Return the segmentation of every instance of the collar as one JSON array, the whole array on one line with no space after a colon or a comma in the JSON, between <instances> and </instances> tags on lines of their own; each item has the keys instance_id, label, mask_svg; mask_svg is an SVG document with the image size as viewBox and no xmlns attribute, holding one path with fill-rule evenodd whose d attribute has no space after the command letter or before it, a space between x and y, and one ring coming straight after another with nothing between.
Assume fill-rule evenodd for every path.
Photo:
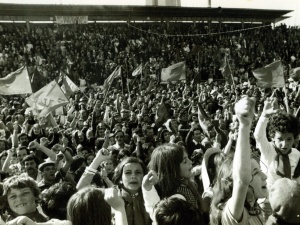
<instances>
[{"instance_id":1,"label":"collar","mask_svg":"<svg viewBox=\"0 0 300 225\"><path fill-rule=\"evenodd\" d=\"M202 143L195 141L197 140L192 139L193 143L196 145L198 145Z\"/></svg>"}]
</instances>

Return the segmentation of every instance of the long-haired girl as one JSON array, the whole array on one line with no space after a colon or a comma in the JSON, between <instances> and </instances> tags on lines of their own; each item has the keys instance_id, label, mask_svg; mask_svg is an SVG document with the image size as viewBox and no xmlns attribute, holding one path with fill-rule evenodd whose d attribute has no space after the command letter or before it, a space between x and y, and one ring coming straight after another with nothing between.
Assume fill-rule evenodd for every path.
<instances>
[{"instance_id":1,"label":"long-haired girl","mask_svg":"<svg viewBox=\"0 0 300 225\"><path fill-rule=\"evenodd\" d=\"M250 225L255 224L264 224L264 220L261 211L256 202L258 198L266 198L268 194L266 186L266 175L261 170L256 160L251 158L250 137L251 126L254 114L254 110L255 102L247 97L243 97L235 106L236 115L239 121L238 135L236 143L236 148L234 157L228 157L220 167L213 190L213 196L211 208L210 221L211 225L219 225L224 224L228 225L233 224L246 224Z\"/></svg>"},{"instance_id":2,"label":"long-haired girl","mask_svg":"<svg viewBox=\"0 0 300 225\"><path fill-rule=\"evenodd\" d=\"M151 170L145 177L143 183L143 193L147 210L152 217L152 211L154 206L160 199L169 197L175 195L186 200L188 202L197 208L204 216L207 211L207 208L197 190L195 183L191 179L193 175L192 172L192 163L188 156L184 147L180 145L170 143L162 145L156 148L152 154L149 164L149 169ZM155 188L151 187L155 184ZM157 194L155 191L156 188Z\"/></svg>"}]
</instances>

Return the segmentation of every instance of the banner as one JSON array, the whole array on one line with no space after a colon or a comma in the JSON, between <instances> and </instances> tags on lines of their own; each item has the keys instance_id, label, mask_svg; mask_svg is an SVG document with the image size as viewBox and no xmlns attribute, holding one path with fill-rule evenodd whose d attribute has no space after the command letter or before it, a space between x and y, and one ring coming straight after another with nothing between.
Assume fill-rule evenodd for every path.
<instances>
[{"instance_id":1,"label":"banner","mask_svg":"<svg viewBox=\"0 0 300 225\"><path fill-rule=\"evenodd\" d=\"M276 61L262 68L257 69L253 71L253 74L257 80L257 85L264 88L277 87L284 87L285 84L284 77L283 65L282 65L281 61Z\"/></svg>"},{"instance_id":2,"label":"banner","mask_svg":"<svg viewBox=\"0 0 300 225\"><path fill-rule=\"evenodd\" d=\"M4 78L0 78L0 94L2 95L6 95L23 94L32 93L32 90L28 73L27 69L25 66L9 74L5 77Z\"/></svg>"},{"instance_id":3,"label":"banner","mask_svg":"<svg viewBox=\"0 0 300 225\"><path fill-rule=\"evenodd\" d=\"M170 81L185 80L186 78L186 66L184 61L172 65L166 68L163 68L161 72L161 81Z\"/></svg>"},{"instance_id":4,"label":"banner","mask_svg":"<svg viewBox=\"0 0 300 225\"><path fill-rule=\"evenodd\" d=\"M88 22L88 16L55 16L56 21L55 22L59 24L87 24Z\"/></svg>"}]
</instances>

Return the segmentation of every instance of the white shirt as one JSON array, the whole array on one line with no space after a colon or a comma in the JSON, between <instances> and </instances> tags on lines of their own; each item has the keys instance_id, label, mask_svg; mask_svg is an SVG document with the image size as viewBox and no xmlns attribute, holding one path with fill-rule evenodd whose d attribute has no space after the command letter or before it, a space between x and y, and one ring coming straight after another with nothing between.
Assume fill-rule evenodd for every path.
<instances>
[{"instance_id":1,"label":"white shirt","mask_svg":"<svg viewBox=\"0 0 300 225\"><path fill-rule=\"evenodd\" d=\"M268 178L267 177L268 188L279 178L280 178L276 173L276 169L275 158L277 154L274 148L272 143L268 141L266 134L266 129L269 119L263 116L261 116L258 121L254 132L254 136L256 140L257 148L259 148L261 152L261 168L264 173L267 174ZM292 150L290 154L289 153L289 157L291 168L291 174L293 177L295 169L299 161L300 157L300 153L297 149L293 148L292 149ZM300 177L299 177L295 180L297 180L300 185Z\"/></svg>"}]
</instances>

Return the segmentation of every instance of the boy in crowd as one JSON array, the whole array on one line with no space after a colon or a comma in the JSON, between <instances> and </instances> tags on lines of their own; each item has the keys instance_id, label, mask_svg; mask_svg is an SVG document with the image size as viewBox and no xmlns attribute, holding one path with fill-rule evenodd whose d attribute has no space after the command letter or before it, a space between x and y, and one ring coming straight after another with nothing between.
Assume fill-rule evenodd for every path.
<instances>
[{"instance_id":1,"label":"boy in crowd","mask_svg":"<svg viewBox=\"0 0 300 225\"><path fill-rule=\"evenodd\" d=\"M299 130L300 126L297 118L291 115L284 113L279 113L277 98L271 97L266 99L262 113L258 121L254 132L254 136L256 140L256 144L261 153L261 167L263 171L268 176L267 180L268 190L276 180L280 178L284 178L293 179L300 183L300 152L293 147L299 135ZM268 199L261 206L264 210L266 219L272 212ZM269 136L270 142L268 139Z\"/></svg>"}]
</instances>

